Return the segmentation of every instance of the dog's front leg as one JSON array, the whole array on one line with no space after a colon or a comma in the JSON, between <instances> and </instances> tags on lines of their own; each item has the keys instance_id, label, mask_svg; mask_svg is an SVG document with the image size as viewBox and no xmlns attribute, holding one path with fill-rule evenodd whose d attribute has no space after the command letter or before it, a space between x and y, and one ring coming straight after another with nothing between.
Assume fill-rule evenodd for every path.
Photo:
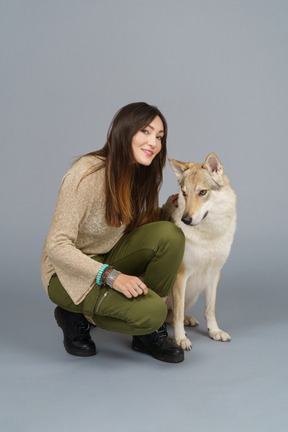
<instances>
[{"instance_id":1,"label":"dog's front leg","mask_svg":"<svg viewBox=\"0 0 288 432\"><path fill-rule=\"evenodd\" d=\"M191 350L192 344L186 336L184 328L184 311L185 297L185 293L187 278L184 271L182 266L179 272L176 279L172 292L173 306L173 319L174 335L176 343L186 350Z\"/></svg>"},{"instance_id":2,"label":"dog's front leg","mask_svg":"<svg viewBox=\"0 0 288 432\"><path fill-rule=\"evenodd\" d=\"M205 315L207 326L208 331L211 338L217 341L222 341L226 342L231 340L230 335L219 328L216 320L215 313L216 300L217 288L221 273L221 271L211 275L210 283L207 283L205 290Z\"/></svg>"}]
</instances>

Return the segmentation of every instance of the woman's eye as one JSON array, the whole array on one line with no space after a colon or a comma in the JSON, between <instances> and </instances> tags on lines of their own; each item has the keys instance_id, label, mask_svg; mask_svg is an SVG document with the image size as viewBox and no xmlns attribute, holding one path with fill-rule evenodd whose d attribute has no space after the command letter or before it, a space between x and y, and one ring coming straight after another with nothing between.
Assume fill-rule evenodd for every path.
<instances>
[{"instance_id":1,"label":"woman's eye","mask_svg":"<svg viewBox=\"0 0 288 432\"><path fill-rule=\"evenodd\" d=\"M148 131L144 129L140 131L143 132L141 133L148 134Z\"/></svg>"},{"instance_id":2,"label":"woman's eye","mask_svg":"<svg viewBox=\"0 0 288 432\"><path fill-rule=\"evenodd\" d=\"M199 193L200 196L203 196L207 194L207 190L201 190Z\"/></svg>"}]
</instances>

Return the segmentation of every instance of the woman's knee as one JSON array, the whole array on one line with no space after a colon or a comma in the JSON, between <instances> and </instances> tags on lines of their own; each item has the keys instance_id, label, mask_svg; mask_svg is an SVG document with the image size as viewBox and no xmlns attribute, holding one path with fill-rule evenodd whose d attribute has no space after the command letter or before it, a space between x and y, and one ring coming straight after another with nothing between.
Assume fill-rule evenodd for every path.
<instances>
[{"instance_id":1,"label":"woman's knee","mask_svg":"<svg viewBox=\"0 0 288 432\"><path fill-rule=\"evenodd\" d=\"M157 230L157 234L155 234L154 240L158 256L161 256L165 257L165 261L172 262L175 260L179 261L179 267L182 260L184 252L185 244L185 238L183 233L181 229L170 222L164 221L160 222Z\"/></svg>"},{"instance_id":2,"label":"woman's knee","mask_svg":"<svg viewBox=\"0 0 288 432\"><path fill-rule=\"evenodd\" d=\"M175 249L184 251L185 242L185 238L182 230L171 222L167 221L162 221L140 226L139 228L141 231L141 237L142 242L145 246L155 250L163 246L168 248L172 247Z\"/></svg>"},{"instance_id":3,"label":"woman's knee","mask_svg":"<svg viewBox=\"0 0 288 432\"><path fill-rule=\"evenodd\" d=\"M156 235L161 238L163 238L166 242L178 247L183 247L184 250L185 241L185 237L182 230L174 224L172 222L166 221L162 221L157 223L158 225L156 231Z\"/></svg>"}]
</instances>

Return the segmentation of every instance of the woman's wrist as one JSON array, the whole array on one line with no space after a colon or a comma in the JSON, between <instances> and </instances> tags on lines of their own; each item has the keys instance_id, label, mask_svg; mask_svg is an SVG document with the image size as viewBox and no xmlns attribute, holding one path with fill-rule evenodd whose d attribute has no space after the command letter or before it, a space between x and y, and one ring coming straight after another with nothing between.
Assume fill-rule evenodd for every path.
<instances>
[{"instance_id":1,"label":"woman's wrist","mask_svg":"<svg viewBox=\"0 0 288 432\"><path fill-rule=\"evenodd\" d=\"M101 285L107 285L112 288L115 280L121 272L120 272L116 270L111 266L107 266L101 275Z\"/></svg>"},{"instance_id":2,"label":"woman's wrist","mask_svg":"<svg viewBox=\"0 0 288 432\"><path fill-rule=\"evenodd\" d=\"M112 288L116 278L122 273L118 271L113 268L107 275L106 277L105 284Z\"/></svg>"}]
</instances>

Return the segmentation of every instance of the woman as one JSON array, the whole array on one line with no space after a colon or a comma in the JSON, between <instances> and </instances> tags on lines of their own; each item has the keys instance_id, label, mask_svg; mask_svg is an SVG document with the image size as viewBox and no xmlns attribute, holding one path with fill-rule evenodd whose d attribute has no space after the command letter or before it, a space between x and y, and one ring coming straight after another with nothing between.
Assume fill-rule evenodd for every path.
<instances>
[{"instance_id":1,"label":"woman","mask_svg":"<svg viewBox=\"0 0 288 432\"><path fill-rule=\"evenodd\" d=\"M164 323L167 312L165 300L175 280L184 252L184 237L180 229L169 222L159 222L158 196L166 154L167 125L164 117L156 107L141 102L130 104L120 109L113 119L108 132L106 145L100 150L90 153L78 159L63 178L52 222L43 250L41 261L42 282L51 300L58 305L55 310L55 317L64 334L64 346L69 354L81 356L96 355L96 347L90 336L90 326L95 325L108 330L133 335L132 348L137 351L147 353L162 361L177 363L184 359L183 350L168 338Z\"/></svg>"}]
</instances>

